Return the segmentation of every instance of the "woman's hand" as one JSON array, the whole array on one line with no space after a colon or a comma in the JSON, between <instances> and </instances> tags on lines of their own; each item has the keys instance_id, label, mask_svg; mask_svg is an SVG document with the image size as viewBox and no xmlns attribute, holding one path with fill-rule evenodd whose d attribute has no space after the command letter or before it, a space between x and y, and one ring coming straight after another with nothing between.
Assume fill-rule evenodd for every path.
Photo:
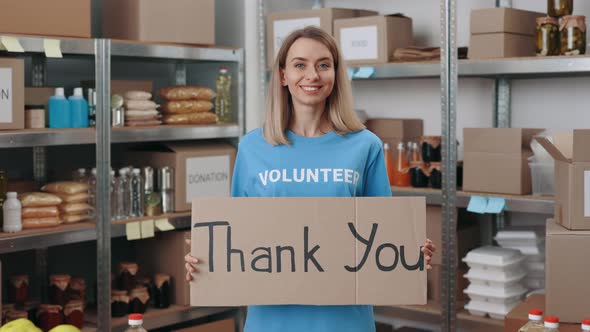
<instances>
[{"instance_id":1,"label":"woman's hand","mask_svg":"<svg viewBox=\"0 0 590 332\"><path fill-rule=\"evenodd\" d=\"M197 272L197 270L195 264L199 263L198 259L190 255L190 251L191 241L192 240L186 239L186 243L189 247L189 253L186 254L184 258L185 262L186 276L186 281L190 281L194 280L193 273Z\"/></svg>"},{"instance_id":2,"label":"woman's hand","mask_svg":"<svg viewBox=\"0 0 590 332\"><path fill-rule=\"evenodd\" d=\"M436 250L436 248L432 241L429 239L427 239L424 246L423 246L421 250L424 254L427 268L427 270L433 269L430 263L432 256Z\"/></svg>"}]
</instances>

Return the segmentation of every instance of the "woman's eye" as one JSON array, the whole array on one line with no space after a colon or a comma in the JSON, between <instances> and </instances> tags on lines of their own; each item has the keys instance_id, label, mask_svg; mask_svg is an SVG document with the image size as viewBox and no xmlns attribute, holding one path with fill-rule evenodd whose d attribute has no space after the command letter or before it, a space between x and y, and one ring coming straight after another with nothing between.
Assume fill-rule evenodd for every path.
<instances>
[{"instance_id":1,"label":"woman's eye","mask_svg":"<svg viewBox=\"0 0 590 332\"><path fill-rule=\"evenodd\" d=\"M324 64L320 64L319 67L322 69L326 69L330 68L330 65L326 63L322 63Z\"/></svg>"},{"instance_id":2,"label":"woman's eye","mask_svg":"<svg viewBox=\"0 0 590 332\"><path fill-rule=\"evenodd\" d=\"M300 63L296 63L298 64L295 64L295 67L299 69L303 69L304 68L304 64Z\"/></svg>"}]
</instances>

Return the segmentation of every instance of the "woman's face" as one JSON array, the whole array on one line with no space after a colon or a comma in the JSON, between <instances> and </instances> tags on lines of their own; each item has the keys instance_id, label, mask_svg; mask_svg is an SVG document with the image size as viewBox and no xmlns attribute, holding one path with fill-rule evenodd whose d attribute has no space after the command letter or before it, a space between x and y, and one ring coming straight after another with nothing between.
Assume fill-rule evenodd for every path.
<instances>
[{"instance_id":1,"label":"woman's face","mask_svg":"<svg viewBox=\"0 0 590 332\"><path fill-rule=\"evenodd\" d=\"M285 68L281 70L281 82L283 86L287 86L290 92L292 99L294 105L316 106L325 105L325 101L332 92L335 80L335 75L334 60L328 48L320 42L307 38L298 38L291 46L287 54Z\"/></svg>"}]
</instances>

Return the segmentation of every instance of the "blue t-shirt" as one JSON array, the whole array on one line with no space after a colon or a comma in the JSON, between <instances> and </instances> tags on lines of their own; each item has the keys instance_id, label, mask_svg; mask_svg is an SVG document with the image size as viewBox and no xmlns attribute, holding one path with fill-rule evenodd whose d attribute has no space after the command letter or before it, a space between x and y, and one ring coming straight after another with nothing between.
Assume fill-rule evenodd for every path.
<instances>
[{"instance_id":1,"label":"blue t-shirt","mask_svg":"<svg viewBox=\"0 0 590 332\"><path fill-rule=\"evenodd\" d=\"M341 197L392 196L390 188L380 139L368 130L342 135L330 132L319 137L304 137L287 130L290 145L272 146L265 141L261 129L256 129L244 136L239 145L232 182L232 197ZM245 328L245 332L318 332L339 331L370 332L375 330L375 325L372 306L360 305L326 306L300 305L265 305L249 307Z\"/></svg>"}]
</instances>

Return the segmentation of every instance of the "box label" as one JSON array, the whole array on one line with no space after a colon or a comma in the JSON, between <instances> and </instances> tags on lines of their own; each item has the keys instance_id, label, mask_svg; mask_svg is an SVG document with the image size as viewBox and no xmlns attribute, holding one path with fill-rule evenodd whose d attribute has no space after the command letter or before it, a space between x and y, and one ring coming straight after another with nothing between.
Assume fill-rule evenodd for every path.
<instances>
[{"instance_id":1,"label":"box label","mask_svg":"<svg viewBox=\"0 0 590 332\"><path fill-rule=\"evenodd\" d=\"M584 171L584 216L586 217L590 217L590 171Z\"/></svg>"},{"instance_id":2,"label":"box label","mask_svg":"<svg viewBox=\"0 0 590 332\"><path fill-rule=\"evenodd\" d=\"M284 39L292 32L295 30L304 28L308 26L315 26L320 27L320 17L313 17L309 18L296 19L284 20L278 20L273 22L274 36L274 56L276 57ZM274 59L270 59L274 61Z\"/></svg>"},{"instance_id":3,"label":"box label","mask_svg":"<svg viewBox=\"0 0 590 332\"><path fill-rule=\"evenodd\" d=\"M12 96L12 68L0 68L0 123L12 123L13 119L12 115L13 111Z\"/></svg>"},{"instance_id":4,"label":"box label","mask_svg":"<svg viewBox=\"0 0 590 332\"><path fill-rule=\"evenodd\" d=\"M378 49L377 26L364 26L360 27L342 28L340 32L340 42L344 59L347 60L353 60L378 59Z\"/></svg>"},{"instance_id":5,"label":"box label","mask_svg":"<svg viewBox=\"0 0 590 332\"><path fill-rule=\"evenodd\" d=\"M186 163L186 202L191 203L193 198L197 197L212 196L216 197L223 196L230 196L230 156L224 156L200 157L191 158L187 158Z\"/></svg>"}]
</instances>

